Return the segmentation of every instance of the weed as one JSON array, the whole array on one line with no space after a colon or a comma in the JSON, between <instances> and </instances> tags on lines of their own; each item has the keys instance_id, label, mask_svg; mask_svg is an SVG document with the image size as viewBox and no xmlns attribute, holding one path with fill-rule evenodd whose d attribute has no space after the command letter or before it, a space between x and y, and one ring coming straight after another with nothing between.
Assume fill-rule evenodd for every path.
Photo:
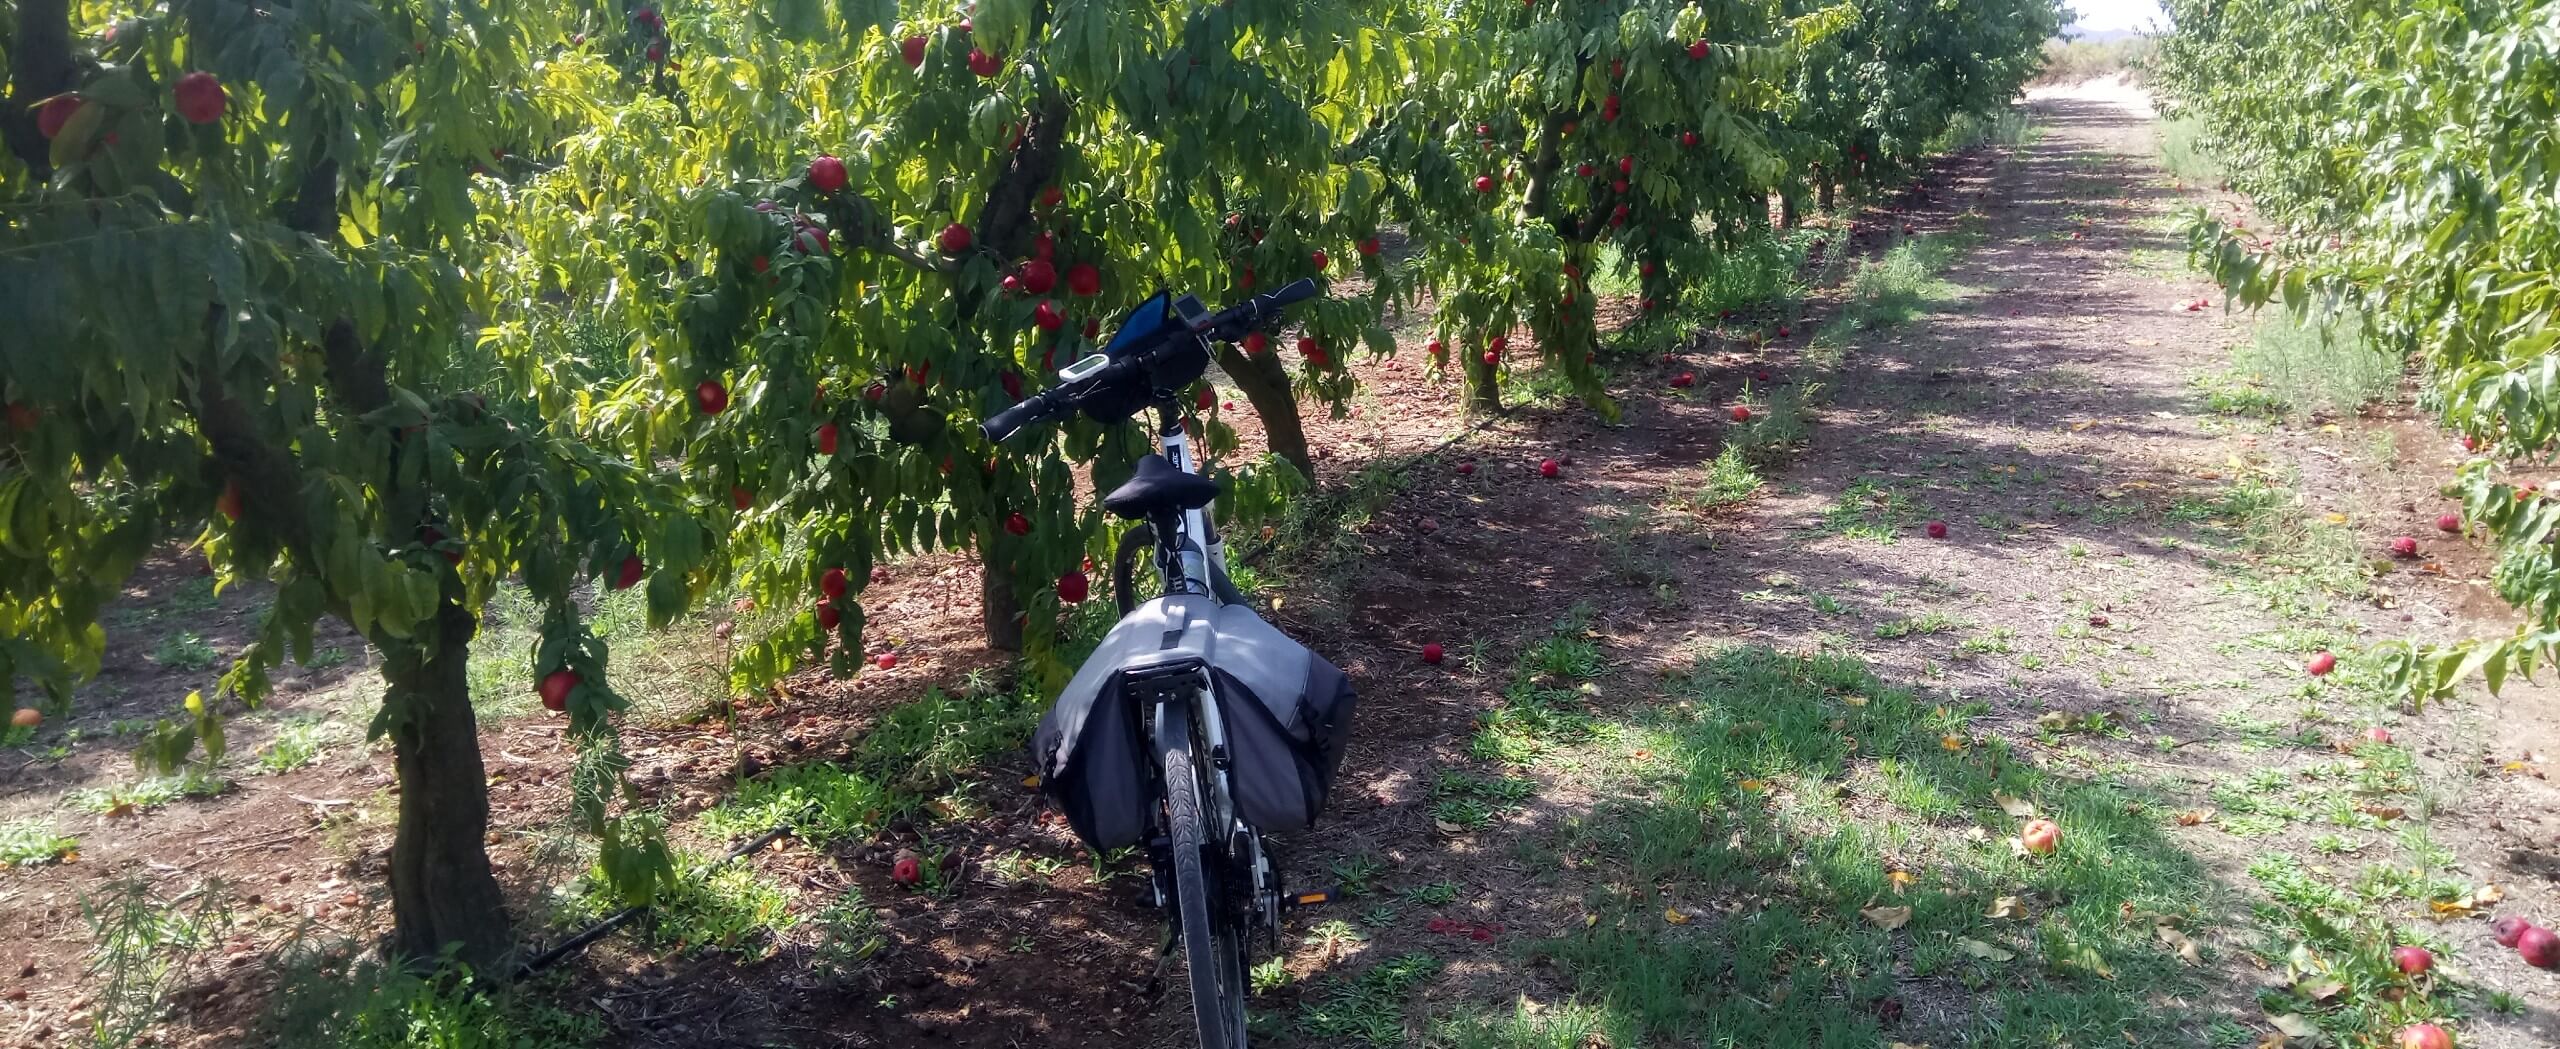
<instances>
[{"instance_id":1,"label":"weed","mask_svg":"<svg viewBox=\"0 0 2560 1049\"><path fill-rule=\"evenodd\" d=\"M1927 636L1945 632L1959 625L1958 621L1942 612L1932 611L1920 616L1881 623L1874 628L1874 636L1879 639L1894 640L1916 635Z\"/></svg>"},{"instance_id":2,"label":"weed","mask_svg":"<svg viewBox=\"0 0 2560 1049\"><path fill-rule=\"evenodd\" d=\"M888 710L845 765L814 763L787 767L747 784L702 817L706 830L725 837L744 837L781 824L814 847L867 834L895 815L921 810L959 776L991 755L1016 748L1036 722L1038 707L1027 692L968 691L957 695L930 688L922 698Z\"/></svg>"},{"instance_id":3,"label":"weed","mask_svg":"<svg viewBox=\"0 0 2560 1049\"><path fill-rule=\"evenodd\" d=\"M356 952L344 947L295 944L281 952L283 977L263 1026L271 1044L281 1049L414 1049L419 1046L458 1049L584 1049L605 1042L607 1032L599 1019L570 1013L546 1001L540 990L485 984L460 966L425 976L374 961L348 961Z\"/></svg>"},{"instance_id":4,"label":"weed","mask_svg":"<svg viewBox=\"0 0 2560 1049\"><path fill-rule=\"evenodd\" d=\"M1479 777L1463 773L1444 771L1436 778L1432 792L1434 800L1433 815L1439 822L1467 829L1476 829L1490 824L1497 816L1517 808L1534 790L1535 784L1525 779Z\"/></svg>"},{"instance_id":5,"label":"weed","mask_svg":"<svg viewBox=\"0 0 2560 1049\"><path fill-rule=\"evenodd\" d=\"M1352 979L1336 983L1330 990L1303 1005L1298 1025L1309 1036L1332 1044L1354 1039L1382 1049L1408 1043L1403 1016L1407 997L1441 969L1441 962L1426 954L1407 954L1381 962Z\"/></svg>"},{"instance_id":6,"label":"weed","mask_svg":"<svg viewBox=\"0 0 2560 1049\"><path fill-rule=\"evenodd\" d=\"M1358 944L1367 942L1369 936L1342 919L1330 919L1314 926L1304 938L1304 944L1326 958L1338 957L1352 949Z\"/></svg>"},{"instance_id":7,"label":"weed","mask_svg":"<svg viewBox=\"0 0 2560 1049\"><path fill-rule=\"evenodd\" d=\"M1339 892L1346 897L1366 896L1374 891L1373 881L1386 870L1386 862L1376 854L1364 852L1336 862L1331 866Z\"/></svg>"},{"instance_id":8,"label":"weed","mask_svg":"<svg viewBox=\"0 0 2560 1049\"><path fill-rule=\"evenodd\" d=\"M2235 349L2230 371L2197 379L2209 409L2221 414L2274 417L2301 411L2349 412L2398 388L2403 362L2364 338L2362 319L2352 315L2309 321L2280 310L2263 315L2252 331L2251 340Z\"/></svg>"},{"instance_id":9,"label":"weed","mask_svg":"<svg viewBox=\"0 0 2560 1049\"><path fill-rule=\"evenodd\" d=\"M169 612L180 617L204 616L220 607L216 580L209 576L197 576L184 581L170 596L166 606Z\"/></svg>"},{"instance_id":10,"label":"weed","mask_svg":"<svg viewBox=\"0 0 2560 1049\"><path fill-rule=\"evenodd\" d=\"M1531 650L1528 661L1532 672L1565 679L1586 680L1597 676L1601 668L1601 658L1598 646L1586 638L1558 634L1546 638Z\"/></svg>"},{"instance_id":11,"label":"weed","mask_svg":"<svg viewBox=\"0 0 2560 1049\"><path fill-rule=\"evenodd\" d=\"M2206 132L2201 120L2190 117L2162 121L2160 128L2160 150L2164 168L2177 179L2202 185L2217 185L2227 176L2222 164L2208 152L2205 144Z\"/></svg>"},{"instance_id":12,"label":"weed","mask_svg":"<svg viewBox=\"0 0 2560 1049\"><path fill-rule=\"evenodd\" d=\"M292 771L314 763L321 757L327 744L335 735L334 726L327 721L293 720L280 726L277 736L257 752L256 759L261 769L273 775Z\"/></svg>"},{"instance_id":13,"label":"weed","mask_svg":"<svg viewBox=\"0 0 2560 1049\"><path fill-rule=\"evenodd\" d=\"M213 666L220 656L212 646L195 633L188 631L177 631L162 637L150 654L151 661L164 667L185 671L199 671Z\"/></svg>"},{"instance_id":14,"label":"weed","mask_svg":"<svg viewBox=\"0 0 2560 1049\"><path fill-rule=\"evenodd\" d=\"M1455 901L1460 887L1453 883L1444 881L1413 887L1406 890L1404 895L1409 900L1419 905L1435 907L1445 906Z\"/></svg>"},{"instance_id":15,"label":"weed","mask_svg":"<svg viewBox=\"0 0 2560 1049\"><path fill-rule=\"evenodd\" d=\"M0 867L15 867L49 862L60 859L77 851L77 838L57 834L50 823L38 816L0 824Z\"/></svg>"},{"instance_id":16,"label":"weed","mask_svg":"<svg viewBox=\"0 0 2560 1049\"><path fill-rule=\"evenodd\" d=\"M1729 444L1706 467L1707 477L1696 491L1679 501L1691 510L1711 510L1739 504L1761 490L1765 483L1739 445Z\"/></svg>"},{"instance_id":17,"label":"weed","mask_svg":"<svg viewBox=\"0 0 2560 1049\"><path fill-rule=\"evenodd\" d=\"M1737 648L1701 659L1666 679L1669 695L1612 732L1655 756L1596 789L1607 800L1557 846L1611 874L1582 901L1589 919L1537 947L1581 992L1567 1027L1628 1045L1700 1042L1699 1032L1752 1031L1752 1045L1879 1045L1891 1040L1870 1006L1915 974L1971 989L1975 999L1937 1044L2048 1045L2094 1029L2144 1045L2173 1041L2194 1017L2156 1007L2161 998L2200 991L2196 973L2160 947L2147 922L2124 922L2126 912L2190 922L2212 913L2204 871L2161 832L2163 820L2145 796L2103 783L2071 780L2013 756L2002 741L1967 729L1988 708L1931 697L1880 680L1856 658ZM2017 820L2001 809L2002 796L2027 799L2071 829L2055 858L2021 857L2003 841ZM1451 1044L1506 1045L1494 1033L1506 1029L1538 1035L1520 1045L1548 1045L1540 1020L1485 1021ZM1985 923L1982 910L2003 895L2056 901L2023 922ZM1859 914L1883 901L1910 908L1904 927L1887 932ZM1753 906L1725 916L1689 909L1701 901L1746 898ZM1893 811L1880 820L1843 809L1850 798ZM2030 968L1990 961L2032 952L2044 963ZM1905 887L1893 871L1923 872L1919 887Z\"/></svg>"},{"instance_id":18,"label":"weed","mask_svg":"<svg viewBox=\"0 0 2560 1049\"><path fill-rule=\"evenodd\" d=\"M313 653L311 658L301 665L310 669L331 669L345 664L352 658L344 648L332 645L319 647Z\"/></svg>"},{"instance_id":19,"label":"weed","mask_svg":"<svg viewBox=\"0 0 2560 1049\"><path fill-rule=\"evenodd\" d=\"M839 979L851 976L863 969L867 962L887 947L888 941L876 911L866 903L857 890L850 888L812 917L809 926L816 943L812 953L814 968L823 975Z\"/></svg>"},{"instance_id":20,"label":"weed","mask_svg":"<svg viewBox=\"0 0 2560 1049\"><path fill-rule=\"evenodd\" d=\"M1824 518L1823 531L1836 536L1892 544L1905 531L1922 520L1924 514L1906 495L1869 479L1860 479L1845 489Z\"/></svg>"},{"instance_id":21,"label":"weed","mask_svg":"<svg viewBox=\"0 0 2560 1049\"><path fill-rule=\"evenodd\" d=\"M92 944L86 965L98 989L91 1025L92 1043L102 1049L130 1045L169 1011L169 993L185 982L211 948L220 944L235 922L227 894L218 883L200 884L164 900L162 890L142 878L121 878L82 900L81 910Z\"/></svg>"},{"instance_id":22,"label":"weed","mask_svg":"<svg viewBox=\"0 0 2560 1049\"><path fill-rule=\"evenodd\" d=\"M206 798L220 795L234 786L231 781L201 767L191 767L176 775L148 778L120 788L86 789L66 794L66 801L78 808L96 815L123 816L160 807L182 798Z\"/></svg>"},{"instance_id":23,"label":"weed","mask_svg":"<svg viewBox=\"0 0 2560 1049\"><path fill-rule=\"evenodd\" d=\"M1000 880L1007 883L1018 883L1032 881L1048 881L1067 867L1067 862L1055 858L1030 854L1017 850L1011 850L990 860L986 869Z\"/></svg>"},{"instance_id":24,"label":"weed","mask_svg":"<svg viewBox=\"0 0 2560 1049\"><path fill-rule=\"evenodd\" d=\"M763 878L748 864L733 861L704 874L680 874L656 902L646 919L651 940L681 953L697 950L718 950L753 961L771 955L778 936L796 924L785 889ZM592 872L578 887L587 914L599 916L619 907L621 901L611 896L599 872ZM679 872L696 870L706 858L679 854L674 859Z\"/></svg>"},{"instance_id":25,"label":"weed","mask_svg":"<svg viewBox=\"0 0 2560 1049\"><path fill-rule=\"evenodd\" d=\"M1291 984L1292 978L1286 966L1287 958L1275 956L1256 963L1250 972L1251 990L1254 995L1265 995L1285 988Z\"/></svg>"}]
</instances>

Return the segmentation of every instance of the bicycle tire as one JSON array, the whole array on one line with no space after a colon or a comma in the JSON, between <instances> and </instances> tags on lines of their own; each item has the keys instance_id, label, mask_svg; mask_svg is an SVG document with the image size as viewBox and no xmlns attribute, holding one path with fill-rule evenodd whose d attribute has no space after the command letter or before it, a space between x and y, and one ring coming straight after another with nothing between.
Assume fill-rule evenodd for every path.
<instances>
[{"instance_id":1,"label":"bicycle tire","mask_svg":"<svg viewBox=\"0 0 2560 1049\"><path fill-rule=\"evenodd\" d=\"M1168 826L1175 870L1175 903L1201 1049L1245 1049L1243 943L1224 899L1212 886L1206 866L1210 841L1199 767L1194 761L1190 709L1176 703L1165 707L1159 756L1164 775Z\"/></svg>"}]
</instances>

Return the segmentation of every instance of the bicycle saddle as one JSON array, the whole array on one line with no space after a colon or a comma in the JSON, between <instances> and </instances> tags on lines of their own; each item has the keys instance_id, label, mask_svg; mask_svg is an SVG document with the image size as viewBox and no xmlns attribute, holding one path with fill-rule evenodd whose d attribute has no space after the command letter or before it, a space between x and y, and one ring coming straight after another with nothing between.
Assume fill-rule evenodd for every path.
<instances>
[{"instance_id":1,"label":"bicycle saddle","mask_svg":"<svg viewBox=\"0 0 2560 1049\"><path fill-rule=\"evenodd\" d=\"M1160 513L1173 513L1205 507L1213 502L1219 491L1217 483L1211 479L1179 470L1163 455L1151 453L1138 460L1133 477L1104 498L1103 505L1108 512L1125 519L1144 520Z\"/></svg>"}]
</instances>

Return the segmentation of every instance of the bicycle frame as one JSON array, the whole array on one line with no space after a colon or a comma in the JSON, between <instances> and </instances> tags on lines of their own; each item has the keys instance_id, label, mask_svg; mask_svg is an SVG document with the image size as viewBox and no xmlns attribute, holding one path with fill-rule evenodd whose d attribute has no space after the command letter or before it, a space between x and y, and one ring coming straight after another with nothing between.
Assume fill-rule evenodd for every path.
<instances>
[{"instance_id":1,"label":"bicycle frame","mask_svg":"<svg viewBox=\"0 0 2560 1049\"><path fill-rule=\"evenodd\" d=\"M1213 574L1223 575L1224 546L1214 529L1212 514L1205 508L1182 512L1176 535L1157 535L1157 562L1167 596L1179 593L1206 595L1217 601L1217 588L1212 585ZM1215 830L1229 838L1242 826L1234 812L1231 783L1223 759L1227 745L1222 716L1211 692L1205 687L1194 697L1194 724L1199 725L1201 753L1211 757L1208 806ZM1176 469L1195 475L1201 473L1177 404L1168 398L1159 400L1157 436L1161 452ZM1150 739L1161 737L1163 713L1160 707L1150 717Z\"/></svg>"}]
</instances>

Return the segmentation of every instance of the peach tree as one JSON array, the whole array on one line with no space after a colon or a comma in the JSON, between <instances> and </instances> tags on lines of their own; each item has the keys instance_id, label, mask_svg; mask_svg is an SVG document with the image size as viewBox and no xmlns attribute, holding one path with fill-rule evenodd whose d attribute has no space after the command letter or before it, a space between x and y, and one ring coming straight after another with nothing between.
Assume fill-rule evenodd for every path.
<instances>
[{"instance_id":1,"label":"peach tree","mask_svg":"<svg viewBox=\"0 0 2560 1049\"><path fill-rule=\"evenodd\" d=\"M2174 0L2168 6L2178 31L2163 42L2158 70L2167 110L2202 127L2207 147L2274 226L2256 230L2195 215L2191 246L2242 307L2277 305L2411 366L2421 385L2420 401L2461 437L2464 451L2443 492L2461 504L2439 527L2495 543L2494 591L2520 614L2514 627L2487 636L2408 639L2378 645L2374 677L2398 698L2424 702L2477 677L2493 691L2560 660L2560 502L2533 476L2560 446L2560 371L2551 352L2560 341L2560 197L2547 174L2560 159L2550 134L2550 100L2560 81L2543 4L2504 0L2480 4Z\"/></svg>"},{"instance_id":2,"label":"peach tree","mask_svg":"<svg viewBox=\"0 0 2560 1049\"><path fill-rule=\"evenodd\" d=\"M1111 485L1147 446L1139 428L1076 422L1057 438L990 447L976 422L1032 393L1107 337L1119 314L1162 286L1220 299L1302 276L1349 272L1368 225L1369 173L1335 160L1333 127L1390 90L1405 42L1333 7L1260 0L1197 6L989 1L971 8L793 4L761 8L677 3L650 11L667 42L668 90L640 90L614 53L594 42L550 62L533 104L578 131L563 137L557 164L516 186L489 231L509 247L488 278L508 308L489 341L500 362L563 408L585 395L561 362L598 325L633 369L625 393L671 406L633 422L631 452L673 464L692 498L721 514L754 599L800 612L782 628L742 646L733 673L744 686L828 653L841 672L865 654L860 594L880 561L919 550L970 549L984 562L981 612L992 643L1023 650L1044 674L1057 611L1086 595L1106 534L1080 484ZM1275 336L1227 361L1275 432L1295 416L1295 394ZM1300 472L1267 460L1230 472L1227 520L1273 511ZM1317 339L1372 337L1376 312L1356 301L1325 303L1302 314ZM1213 409L1201 420L1213 448L1234 445ZM1245 213L1289 216L1267 232Z\"/></svg>"},{"instance_id":3,"label":"peach tree","mask_svg":"<svg viewBox=\"0 0 2560 1049\"><path fill-rule=\"evenodd\" d=\"M1458 53L1380 128L1355 143L1408 174L1403 212L1423 250L1423 281L1442 295L1437 327L1428 349L1437 364L1461 369L1471 410L1497 407L1500 374L1526 351L1566 376L1588 404L1614 415L1595 362L1600 336L1594 271L1611 260L1636 272L1646 313L1671 305L1681 281L1666 263L1705 228L1765 220L1766 192L1783 173L1768 140L1777 84L1800 41L1826 32L1826 19L1783 23L1762 3L1483 3L1460 4L1439 16ZM1526 329L1531 346L1512 347L1513 333Z\"/></svg>"},{"instance_id":4,"label":"peach tree","mask_svg":"<svg viewBox=\"0 0 2560 1049\"><path fill-rule=\"evenodd\" d=\"M650 826L610 809L622 764L610 724L622 701L605 683L606 649L583 627L575 597L592 585L644 587L653 619L674 617L723 574L717 518L696 490L657 470L641 436L673 414L637 390L583 391L567 406L507 381L476 348L472 325L506 308L482 294L479 201L547 153L548 116L522 102L546 55L574 32L552 7L503 3L452 8L326 0L283 8L221 0L123 8L30 0L5 24L7 99L0 103L0 312L12 329L0 345L0 592L0 679L63 707L104 655L98 615L156 544L185 539L224 584L263 579L274 587L251 642L207 697L193 695L145 741L141 757L163 764L221 755L226 704L260 705L282 660L310 660L314 623L339 619L377 651L386 689L370 730L391 745L400 794L388 872L398 952L497 964L514 949L510 926L485 850L489 804L466 671L483 604L502 580L516 580L548 608L526 687L566 714L579 754L573 777L579 819L606 840L605 863L623 889L644 896L669 870Z\"/></svg>"}]
</instances>

